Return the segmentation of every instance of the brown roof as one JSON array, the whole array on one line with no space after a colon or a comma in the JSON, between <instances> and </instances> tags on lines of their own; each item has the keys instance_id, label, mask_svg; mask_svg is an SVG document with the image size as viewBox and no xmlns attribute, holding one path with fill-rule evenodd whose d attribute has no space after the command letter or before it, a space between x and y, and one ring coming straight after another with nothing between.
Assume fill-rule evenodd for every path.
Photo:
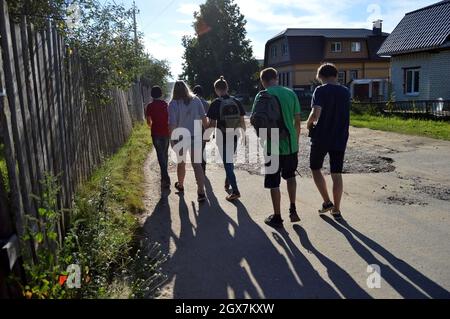
<instances>
[{"instance_id":1,"label":"brown roof","mask_svg":"<svg viewBox=\"0 0 450 319\"><path fill-rule=\"evenodd\" d=\"M382 35L375 35L373 30L365 29L288 29L270 39L266 44L265 55L265 65L268 65L269 46L273 42L283 38L287 38L290 56L290 61L285 63L279 63L279 65L297 63L322 63L325 59L325 51L326 39L358 39L367 41L370 60L378 60L383 61L387 59L377 55L377 52L383 42L389 34L384 32Z\"/></svg>"}]
</instances>

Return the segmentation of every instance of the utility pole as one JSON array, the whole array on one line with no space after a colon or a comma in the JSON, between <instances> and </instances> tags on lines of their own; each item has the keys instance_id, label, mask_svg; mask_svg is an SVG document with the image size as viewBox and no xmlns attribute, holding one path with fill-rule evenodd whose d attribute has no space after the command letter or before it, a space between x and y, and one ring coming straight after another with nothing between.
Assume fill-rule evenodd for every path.
<instances>
[{"instance_id":1,"label":"utility pole","mask_svg":"<svg viewBox=\"0 0 450 319\"><path fill-rule=\"evenodd\" d=\"M134 34L135 46L136 56L138 53L138 42L137 25L137 19L136 21L137 10L136 5L134 0L133 3L133 26Z\"/></svg>"}]
</instances>

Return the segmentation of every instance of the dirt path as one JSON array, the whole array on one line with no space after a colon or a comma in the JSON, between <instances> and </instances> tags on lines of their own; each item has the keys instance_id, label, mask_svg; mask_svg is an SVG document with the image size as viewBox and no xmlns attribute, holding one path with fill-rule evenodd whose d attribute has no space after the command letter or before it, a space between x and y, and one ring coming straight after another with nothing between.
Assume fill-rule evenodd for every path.
<instances>
[{"instance_id":1,"label":"dirt path","mask_svg":"<svg viewBox=\"0 0 450 319\"><path fill-rule=\"evenodd\" d=\"M294 226L286 222L284 231L276 231L264 225L263 219L271 212L270 194L263 188L263 179L257 166L238 165L237 175L243 197L241 202L234 205L225 201L223 188L224 172L219 165L208 165L208 203L199 207L196 201L195 184L192 171L188 171L186 195L182 197L172 193L162 198L159 189L158 165L152 153L145 167L147 182L147 213L142 220L145 230L151 238L161 244L161 249L171 256L164 269L169 279L160 294L159 298L334 298L351 297L355 298L450 297L450 273L448 269L450 230L449 202L450 198L450 167L448 160L450 153L450 142L362 129L352 129L346 169L349 174L345 176L346 190L343 207L347 222L339 224L328 218L321 219L316 213L320 200L307 169L309 147L306 136L302 137L300 159L302 176L299 180L298 204L303 222ZM382 280L380 289L371 289L367 287L368 265L380 265ZM175 169L171 166L171 176L175 181ZM283 204L284 211L288 208L286 199Z\"/></svg>"}]
</instances>

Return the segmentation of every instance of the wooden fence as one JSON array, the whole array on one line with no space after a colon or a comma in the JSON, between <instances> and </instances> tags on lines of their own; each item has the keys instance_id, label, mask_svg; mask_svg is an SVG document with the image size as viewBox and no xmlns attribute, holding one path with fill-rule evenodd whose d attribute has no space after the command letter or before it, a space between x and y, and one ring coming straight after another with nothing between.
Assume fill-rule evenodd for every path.
<instances>
[{"instance_id":1,"label":"wooden fence","mask_svg":"<svg viewBox=\"0 0 450 319\"><path fill-rule=\"evenodd\" d=\"M63 38L50 22L45 30L36 31L24 16L20 24L10 22L6 1L0 0L0 34L1 38L0 57L0 128L1 141L4 145L5 160L8 170L8 194L1 183L0 196L0 297L17 297L17 290L6 282L6 278L11 271L20 277L20 258L14 254L16 238L23 235L25 218L27 214L37 217L38 204L32 194L43 195L40 182L46 172L59 177L61 189L58 201L59 208L70 208L78 186L87 179L104 158L112 154L125 143L131 132L133 122L143 120L143 92L148 93L136 83L128 92L116 90L111 93L111 104L106 106L95 105L87 106L83 88L83 70L82 63L75 49L70 49L66 46ZM60 241L64 235L70 216L64 215L58 226ZM26 249L36 261L34 244ZM12 263L18 258L19 262Z\"/></svg>"}]
</instances>

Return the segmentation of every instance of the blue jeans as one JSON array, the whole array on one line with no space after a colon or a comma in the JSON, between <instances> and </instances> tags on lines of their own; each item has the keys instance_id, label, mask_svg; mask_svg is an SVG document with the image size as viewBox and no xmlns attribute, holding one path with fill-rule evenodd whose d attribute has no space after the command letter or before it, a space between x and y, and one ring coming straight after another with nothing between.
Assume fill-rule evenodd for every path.
<instances>
[{"instance_id":1,"label":"blue jeans","mask_svg":"<svg viewBox=\"0 0 450 319\"><path fill-rule=\"evenodd\" d=\"M168 157L169 141L169 137L161 137L153 136L153 144L155 148L157 155L158 160L161 171L161 179L163 183L167 183L170 184L170 178L168 172Z\"/></svg>"},{"instance_id":2,"label":"blue jeans","mask_svg":"<svg viewBox=\"0 0 450 319\"><path fill-rule=\"evenodd\" d=\"M228 161L227 160L227 151L225 146L225 144L223 148L219 146L219 151L223 161L226 174L226 183L229 183L233 191L233 193L239 193L239 190L237 184L237 180L234 171L234 165L233 158L235 153L236 153L237 148L237 144L235 141L234 146L233 156L229 156Z\"/></svg>"}]
</instances>

